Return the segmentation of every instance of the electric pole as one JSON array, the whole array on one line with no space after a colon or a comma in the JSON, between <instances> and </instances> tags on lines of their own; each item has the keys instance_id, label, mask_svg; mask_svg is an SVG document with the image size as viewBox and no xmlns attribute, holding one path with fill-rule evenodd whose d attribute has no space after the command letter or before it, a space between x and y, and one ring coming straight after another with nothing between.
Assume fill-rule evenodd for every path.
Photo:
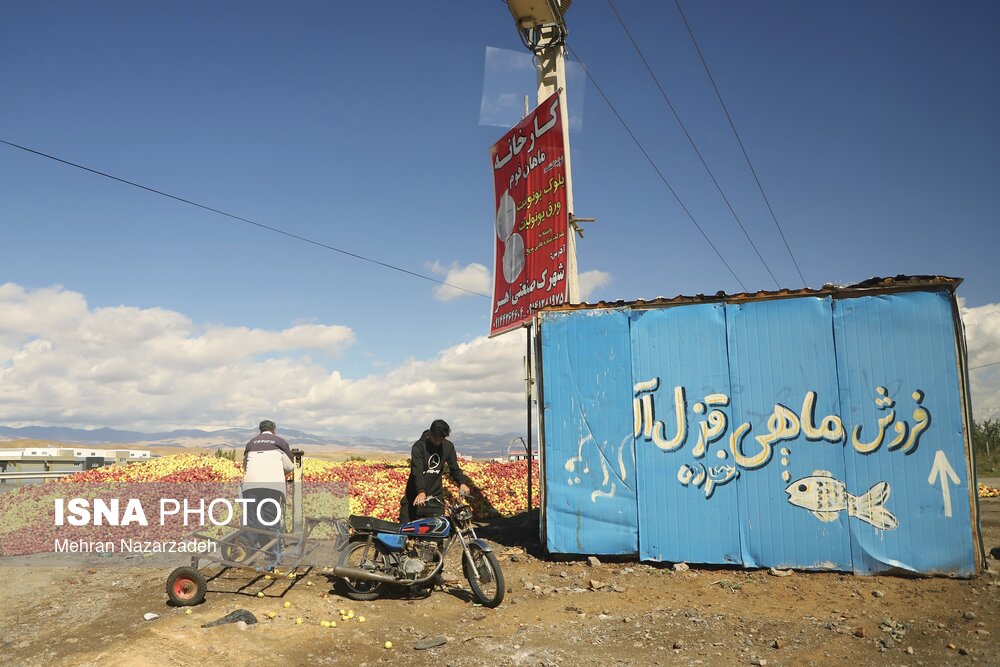
<instances>
[{"instance_id":1,"label":"electric pole","mask_svg":"<svg viewBox=\"0 0 1000 667\"><path fill-rule=\"evenodd\" d=\"M567 236L567 293L566 298L568 303L576 303L580 301L576 241L576 233L583 235L574 217L569 134L569 115L566 101L565 38L568 32L563 17L573 0L506 0L514 19L523 43L533 53L537 74L537 105L558 91L563 118L562 128L565 157L566 199L570 232Z\"/></svg>"}]
</instances>

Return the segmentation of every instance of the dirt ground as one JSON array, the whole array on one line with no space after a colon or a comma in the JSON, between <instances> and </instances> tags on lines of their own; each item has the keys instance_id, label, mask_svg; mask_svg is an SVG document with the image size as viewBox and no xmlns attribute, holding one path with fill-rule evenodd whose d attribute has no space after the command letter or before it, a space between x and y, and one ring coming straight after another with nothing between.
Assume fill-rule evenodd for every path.
<instances>
[{"instance_id":1,"label":"dirt ground","mask_svg":"<svg viewBox=\"0 0 1000 667\"><path fill-rule=\"evenodd\" d=\"M301 572L294 580L268 580L232 570L210 584L208 599L189 614L165 604L165 571L142 569L3 568L0 592L0 664L135 666L351 665L404 664L443 666L474 665L929 665L1000 664L1000 561L988 559L991 571L971 580L793 572L787 576L729 568L653 566L632 561L604 562L592 567L586 560L545 560L537 545L524 538L523 518L482 528L500 553L509 593L499 609L474 606L465 583L452 584L419 601L400 596L365 603L353 602L331 591L331 581L319 568ZM985 550L1000 546L1000 499L981 500ZM261 622L243 629L233 624L204 629L200 626L240 607L252 611ZM416 651L416 641L442 635L445 645ZM339 609L355 611L355 619L340 621ZM147 611L161 615L156 621L142 620ZM336 628L320 627L322 620L337 620ZM449 572L462 572L450 562Z\"/></svg>"}]
</instances>

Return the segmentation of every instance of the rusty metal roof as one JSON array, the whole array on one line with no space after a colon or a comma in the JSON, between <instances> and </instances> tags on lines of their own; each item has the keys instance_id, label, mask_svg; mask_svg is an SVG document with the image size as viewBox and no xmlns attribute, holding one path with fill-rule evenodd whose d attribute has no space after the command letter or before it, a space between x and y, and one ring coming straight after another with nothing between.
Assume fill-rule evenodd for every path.
<instances>
[{"instance_id":1,"label":"rusty metal roof","mask_svg":"<svg viewBox=\"0 0 1000 667\"><path fill-rule=\"evenodd\" d=\"M820 288L784 289L769 291L745 292L730 294L720 291L711 295L699 294L692 296L684 295L627 301L623 300L554 305L541 308L538 312L600 308L635 308L669 306L696 303L756 301L807 296L832 296L836 298L846 298L868 294L911 291L944 288L954 293L964 279L937 275L898 275L894 277L874 277L864 281L850 285L826 284Z\"/></svg>"}]
</instances>

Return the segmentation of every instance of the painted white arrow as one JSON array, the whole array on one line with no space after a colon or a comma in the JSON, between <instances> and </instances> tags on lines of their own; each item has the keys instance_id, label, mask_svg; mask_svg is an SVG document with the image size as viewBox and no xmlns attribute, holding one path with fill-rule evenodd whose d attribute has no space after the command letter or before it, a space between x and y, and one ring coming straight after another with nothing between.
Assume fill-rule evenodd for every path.
<instances>
[{"instance_id":1,"label":"painted white arrow","mask_svg":"<svg viewBox=\"0 0 1000 667\"><path fill-rule=\"evenodd\" d=\"M958 486L961 482L958 476L948 460L943 450L937 450L935 456L930 475L928 479L928 483L933 486L939 477L942 489L944 508L944 515L947 517L952 517L952 510L950 493L949 480Z\"/></svg>"}]
</instances>

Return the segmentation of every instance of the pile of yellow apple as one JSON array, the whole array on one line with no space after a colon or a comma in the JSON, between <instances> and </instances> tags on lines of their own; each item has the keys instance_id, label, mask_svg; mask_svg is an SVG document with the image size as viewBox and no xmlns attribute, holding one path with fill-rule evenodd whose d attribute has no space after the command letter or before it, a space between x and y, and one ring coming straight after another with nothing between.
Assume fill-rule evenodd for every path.
<instances>
[{"instance_id":1,"label":"pile of yellow apple","mask_svg":"<svg viewBox=\"0 0 1000 667\"><path fill-rule=\"evenodd\" d=\"M148 512L157 512L163 499L190 499L193 505L201 499L236 498L242 474L241 465L226 458L194 454L177 454L149 460L103 467L0 494L0 555L20 555L50 552L56 539L100 541L124 538L144 540L177 540L192 531L177 515L161 526L153 515L148 526L56 526L54 511L58 499L137 498ZM360 514L396 521L409 470L406 462L368 461L332 462L306 457L303 464L305 517L344 517L348 514ZM473 495L469 501L477 517L512 516L527 509L527 462L481 462L463 459L460 466L472 481ZM538 507L538 462L533 469L533 506ZM458 487L445 477L445 494L457 499ZM205 531L218 537L229 528L208 527Z\"/></svg>"}]
</instances>

